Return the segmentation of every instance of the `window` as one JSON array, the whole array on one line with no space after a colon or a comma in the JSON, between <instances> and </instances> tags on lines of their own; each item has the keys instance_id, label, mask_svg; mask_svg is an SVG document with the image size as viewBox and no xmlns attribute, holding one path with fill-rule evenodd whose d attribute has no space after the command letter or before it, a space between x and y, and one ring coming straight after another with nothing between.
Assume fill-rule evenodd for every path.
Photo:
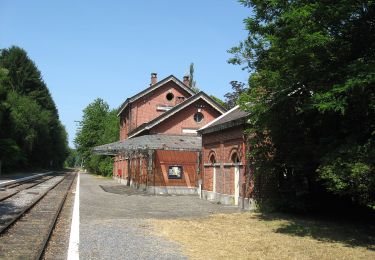
<instances>
[{"instance_id":1,"label":"window","mask_svg":"<svg viewBox=\"0 0 375 260\"><path fill-rule=\"evenodd\" d=\"M231 157L232 163L240 163L240 162L237 152L234 152Z\"/></svg>"},{"instance_id":2,"label":"window","mask_svg":"<svg viewBox=\"0 0 375 260\"><path fill-rule=\"evenodd\" d=\"M203 119L204 117L202 113L198 112L194 115L194 121L198 123L200 123Z\"/></svg>"},{"instance_id":3,"label":"window","mask_svg":"<svg viewBox=\"0 0 375 260\"><path fill-rule=\"evenodd\" d=\"M173 93L169 93L166 95L166 99L169 101L172 101L174 97Z\"/></svg>"},{"instance_id":4,"label":"window","mask_svg":"<svg viewBox=\"0 0 375 260\"><path fill-rule=\"evenodd\" d=\"M210 162L213 166L216 162L216 159L214 154L211 154L210 158Z\"/></svg>"},{"instance_id":5,"label":"window","mask_svg":"<svg viewBox=\"0 0 375 260\"><path fill-rule=\"evenodd\" d=\"M182 131L182 133L187 134L195 134L196 136L197 132L197 129L183 128Z\"/></svg>"},{"instance_id":6,"label":"window","mask_svg":"<svg viewBox=\"0 0 375 260\"><path fill-rule=\"evenodd\" d=\"M173 165L175 166L169 166L168 177L170 179L182 179L183 170L182 166L177 166Z\"/></svg>"},{"instance_id":7,"label":"window","mask_svg":"<svg viewBox=\"0 0 375 260\"><path fill-rule=\"evenodd\" d=\"M160 105L158 106L157 107L157 111L167 111L173 108L173 106L166 106Z\"/></svg>"}]
</instances>

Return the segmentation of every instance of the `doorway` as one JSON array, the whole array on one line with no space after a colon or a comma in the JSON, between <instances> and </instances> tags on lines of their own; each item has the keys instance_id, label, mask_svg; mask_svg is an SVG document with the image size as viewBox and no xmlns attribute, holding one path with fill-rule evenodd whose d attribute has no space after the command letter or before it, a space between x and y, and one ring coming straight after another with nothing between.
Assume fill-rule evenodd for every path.
<instances>
[{"instance_id":1,"label":"doorway","mask_svg":"<svg viewBox=\"0 0 375 260\"><path fill-rule=\"evenodd\" d=\"M216 159L214 154L213 153L210 157L210 163L212 164L213 170L213 174L212 189L213 193L216 193L216 167L215 163L216 165Z\"/></svg>"},{"instance_id":2,"label":"doorway","mask_svg":"<svg viewBox=\"0 0 375 260\"><path fill-rule=\"evenodd\" d=\"M236 152L232 154L232 162L234 165L234 204L237 205L238 205L239 199L239 193L240 189L239 185L240 179L240 161L237 153Z\"/></svg>"}]
</instances>

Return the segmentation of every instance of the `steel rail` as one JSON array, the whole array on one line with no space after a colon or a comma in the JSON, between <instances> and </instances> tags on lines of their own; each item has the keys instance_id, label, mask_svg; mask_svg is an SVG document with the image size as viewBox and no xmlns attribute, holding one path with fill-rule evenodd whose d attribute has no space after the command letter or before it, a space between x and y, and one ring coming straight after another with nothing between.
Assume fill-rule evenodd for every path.
<instances>
[{"instance_id":1,"label":"steel rail","mask_svg":"<svg viewBox=\"0 0 375 260\"><path fill-rule=\"evenodd\" d=\"M64 206L69 193L71 190L76 178L76 172L69 172L62 179L48 188L46 192L24 210L23 210L22 214L17 214L17 219L14 219L10 225L2 229L0 237L9 242L6 250L3 251L5 257L17 257L11 254L13 250L12 246L13 244L16 251L20 242L23 248L23 250L19 253L21 258L26 256L36 259L42 259L47 248L52 234L55 228L56 224ZM13 224L16 224L24 215L24 219L20 223L21 226L16 226L12 228ZM35 236L35 231L39 232L39 235ZM44 225L40 221L49 223ZM27 245L26 243L21 241L27 241Z\"/></svg>"},{"instance_id":2,"label":"steel rail","mask_svg":"<svg viewBox=\"0 0 375 260\"><path fill-rule=\"evenodd\" d=\"M49 228L48 235L43 244L43 247L39 250L37 259L42 259L44 255L46 249L48 245L48 243L50 239L57 222L57 220L62 210L65 203L67 197L75 180L77 175L75 175L69 186L66 191L55 215L53 219L53 223L51 224Z\"/></svg>"},{"instance_id":3,"label":"steel rail","mask_svg":"<svg viewBox=\"0 0 375 260\"><path fill-rule=\"evenodd\" d=\"M7 189L16 189L8 195L1 198L0 197L0 202L5 200L17 194L21 191L32 188L49 180L55 177L56 176L46 175L44 176L40 176L40 178L29 180L28 180L24 182L17 183L18 185L13 186L10 188ZM31 181L39 181L29 186L27 186L29 182L33 182ZM25 188L17 189L16 188L21 186L26 185L26 187ZM15 184L11 184L9 185L13 185ZM7 187L6 185L5 187ZM44 178L46 179L43 179ZM42 179L44 180L41 180Z\"/></svg>"},{"instance_id":4,"label":"steel rail","mask_svg":"<svg viewBox=\"0 0 375 260\"><path fill-rule=\"evenodd\" d=\"M23 209L13 218L9 221L5 222L3 227L0 227L0 235L1 235L8 229L18 220L27 212L31 209L43 198L47 195L49 191L50 191L62 182L66 177L66 176L63 178L55 184L47 189L45 192L29 205ZM55 177L57 177L56 175Z\"/></svg>"}]
</instances>

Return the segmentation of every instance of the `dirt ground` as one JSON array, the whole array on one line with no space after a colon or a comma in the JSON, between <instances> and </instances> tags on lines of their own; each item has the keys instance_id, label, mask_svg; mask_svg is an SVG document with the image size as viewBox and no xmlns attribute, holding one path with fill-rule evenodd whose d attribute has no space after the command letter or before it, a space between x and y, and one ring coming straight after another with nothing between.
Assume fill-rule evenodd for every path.
<instances>
[{"instance_id":1,"label":"dirt ground","mask_svg":"<svg viewBox=\"0 0 375 260\"><path fill-rule=\"evenodd\" d=\"M257 213L236 213L234 214L217 214L202 218L155 220L150 220L153 234L161 236L180 245L184 254L191 259L375 259L375 227L369 225L344 223L303 218L299 217L277 214L266 215Z\"/></svg>"}]
</instances>

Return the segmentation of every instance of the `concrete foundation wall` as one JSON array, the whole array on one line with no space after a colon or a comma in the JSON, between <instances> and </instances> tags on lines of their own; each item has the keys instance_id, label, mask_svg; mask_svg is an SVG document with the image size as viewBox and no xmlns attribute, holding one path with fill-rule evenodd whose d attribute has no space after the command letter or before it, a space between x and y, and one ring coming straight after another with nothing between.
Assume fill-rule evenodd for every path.
<instances>
[{"instance_id":1,"label":"concrete foundation wall","mask_svg":"<svg viewBox=\"0 0 375 260\"><path fill-rule=\"evenodd\" d=\"M130 181L130 186L137 189L141 190L146 191L153 194L160 195L164 194L183 195L198 195L198 188L194 187L178 186L147 186L144 184L137 184L134 182ZM124 185L128 185L128 180L115 177L113 179L115 180L119 183Z\"/></svg>"},{"instance_id":2,"label":"concrete foundation wall","mask_svg":"<svg viewBox=\"0 0 375 260\"><path fill-rule=\"evenodd\" d=\"M208 200L212 202L219 203L225 205L234 205L235 203L235 199L233 195L223 194L205 190L202 190L202 199L204 199ZM238 201L239 201L238 207L245 210L254 211L258 209L257 204L255 200L254 199L244 198L240 196Z\"/></svg>"},{"instance_id":3,"label":"concrete foundation wall","mask_svg":"<svg viewBox=\"0 0 375 260\"><path fill-rule=\"evenodd\" d=\"M202 199L205 199L213 202L220 203L226 205L234 205L234 196L232 195L222 194L210 191L202 190Z\"/></svg>"},{"instance_id":4,"label":"concrete foundation wall","mask_svg":"<svg viewBox=\"0 0 375 260\"><path fill-rule=\"evenodd\" d=\"M128 180L127 179L119 178L114 176L113 179L117 181L117 182L121 184L128 185Z\"/></svg>"},{"instance_id":5,"label":"concrete foundation wall","mask_svg":"<svg viewBox=\"0 0 375 260\"><path fill-rule=\"evenodd\" d=\"M176 186L148 186L147 188L147 192L157 194L157 195L160 194L160 195L165 194L184 195L198 195L198 192L196 187L192 187Z\"/></svg>"}]
</instances>

